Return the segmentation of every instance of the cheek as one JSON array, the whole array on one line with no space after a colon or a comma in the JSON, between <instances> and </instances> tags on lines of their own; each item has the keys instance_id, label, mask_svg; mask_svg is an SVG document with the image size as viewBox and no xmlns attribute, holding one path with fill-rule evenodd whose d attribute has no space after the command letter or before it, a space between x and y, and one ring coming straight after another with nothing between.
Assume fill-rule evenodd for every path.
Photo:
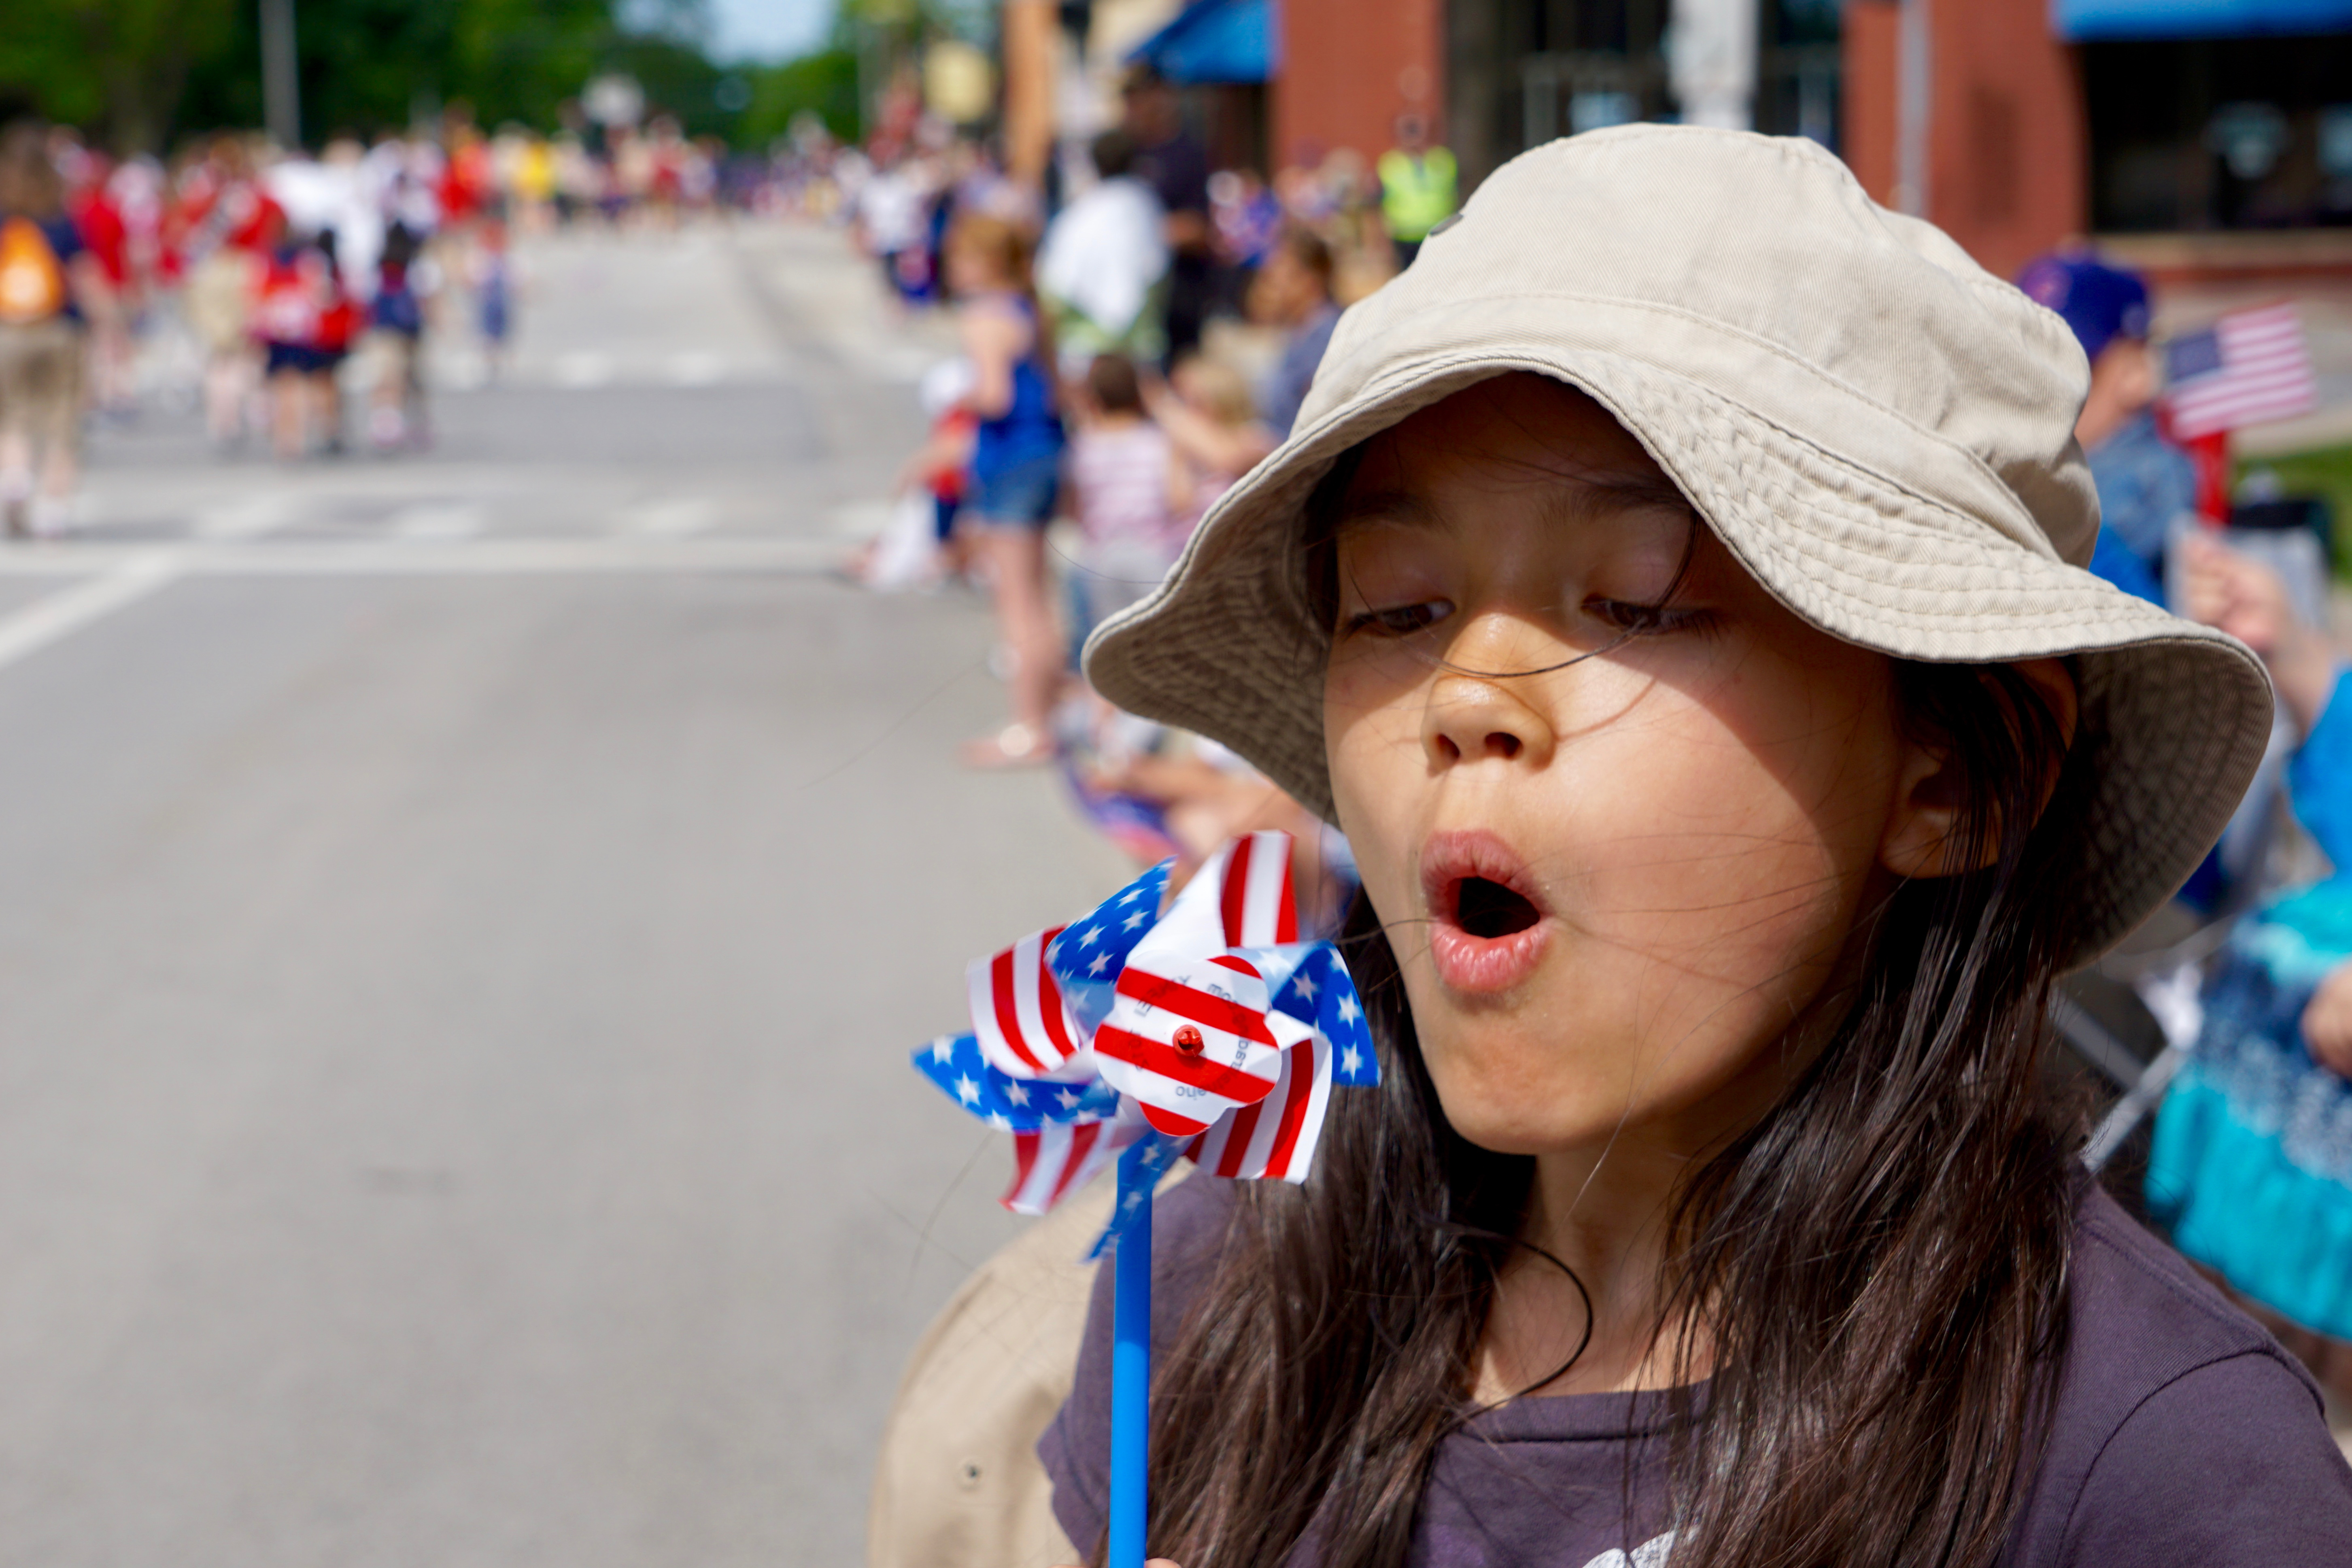
<instances>
[{"instance_id":1,"label":"cheek","mask_svg":"<svg viewBox=\"0 0 2352 1568\"><path fill-rule=\"evenodd\" d=\"M1326 671L1323 710L1328 769L1339 823L1361 858L1367 851L1375 856L1399 848L1391 842L1427 783L1427 768L1420 736L1423 694L1418 689L1427 667L1381 650L1370 656L1335 658Z\"/></svg>"},{"instance_id":2,"label":"cheek","mask_svg":"<svg viewBox=\"0 0 2352 1568\"><path fill-rule=\"evenodd\" d=\"M1652 724L1625 726L1594 739L1576 770L1587 857L1580 910L1597 951L1621 955L1630 1002L1658 1021L1664 1037L1685 1031L1758 1046L1810 1003L1845 945L1874 869L1886 824L1895 758L1892 728L1866 667L1858 679L1825 680L1763 656L1743 660L1732 677L1667 705Z\"/></svg>"},{"instance_id":3,"label":"cheek","mask_svg":"<svg viewBox=\"0 0 2352 1568\"><path fill-rule=\"evenodd\" d=\"M1703 714L1690 714L1673 734L1653 734L1650 743L1596 750L1583 789L1590 828L1580 908L1589 936L1604 950L1620 952L1642 973L1640 1005L1664 1021L1783 1011L1802 973L1839 947L1876 847L1873 815L1858 798L1864 771L1833 770L1829 777L1788 748L1754 749ZM1824 735L1819 752L1836 750Z\"/></svg>"}]
</instances>

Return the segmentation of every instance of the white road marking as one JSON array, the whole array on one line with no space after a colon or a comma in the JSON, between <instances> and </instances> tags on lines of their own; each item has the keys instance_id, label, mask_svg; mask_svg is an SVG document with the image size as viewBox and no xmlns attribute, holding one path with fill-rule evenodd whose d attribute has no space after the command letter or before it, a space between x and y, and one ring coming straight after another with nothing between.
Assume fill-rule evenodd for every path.
<instances>
[{"instance_id":1,"label":"white road marking","mask_svg":"<svg viewBox=\"0 0 2352 1568\"><path fill-rule=\"evenodd\" d=\"M827 519L835 533L841 538L862 540L873 538L885 531L890 522L895 504L887 499L850 502L835 508Z\"/></svg>"},{"instance_id":2,"label":"white road marking","mask_svg":"<svg viewBox=\"0 0 2352 1568\"><path fill-rule=\"evenodd\" d=\"M708 497L679 497L641 503L625 510L620 516L620 527L625 532L649 538L685 538L705 531L717 521L717 505Z\"/></svg>"},{"instance_id":3,"label":"white road marking","mask_svg":"<svg viewBox=\"0 0 2352 1568\"><path fill-rule=\"evenodd\" d=\"M351 541L310 540L181 547L169 551L84 544L62 551L0 552L0 577L85 576L95 572L110 573L158 555L168 555L173 574L183 576L306 576L548 575L643 573L811 574L828 572L840 563L844 551L837 542L823 538L751 538L722 536L686 539L615 535L607 537Z\"/></svg>"},{"instance_id":4,"label":"white road marking","mask_svg":"<svg viewBox=\"0 0 2352 1568\"><path fill-rule=\"evenodd\" d=\"M263 492L242 497L198 510L192 531L200 538L217 540L236 540L258 537L285 527L294 520L298 512L294 498L283 493Z\"/></svg>"},{"instance_id":5,"label":"white road marking","mask_svg":"<svg viewBox=\"0 0 2352 1568\"><path fill-rule=\"evenodd\" d=\"M461 502L416 505L401 510L386 521L385 531L391 537L407 541L436 542L473 538L483 531L486 520L481 507Z\"/></svg>"},{"instance_id":6,"label":"white road marking","mask_svg":"<svg viewBox=\"0 0 2352 1568\"><path fill-rule=\"evenodd\" d=\"M729 369L726 355L708 351L691 351L673 355L668 363L669 380L679 385L695 386L714 384L725 379Z\"/></svg>"},{"instance_id":7,"label":"white road marking","mask_svg":"<svg viewBox=\"0 0 2352 1568\"><path fill-rule=\"evenodd\" d=\"M183 574L185 558L181 551L152 550L129 554L92 578L64 587L5 617L0 617L0 668L11 665L169 584Z\"/></svg>"},{"instance_id":8,"label":"white road marking","mask_svg":"<svg viewBox=\"0 0 2352 1568\"><path fill-rule=\"evenodd\" d=\"M560 355L554 362L551 379L559 386L572 388L587 388L604 385L613 379L614 366L610 356L594 351L575 351Z\"/></svg>"}]
</instances>

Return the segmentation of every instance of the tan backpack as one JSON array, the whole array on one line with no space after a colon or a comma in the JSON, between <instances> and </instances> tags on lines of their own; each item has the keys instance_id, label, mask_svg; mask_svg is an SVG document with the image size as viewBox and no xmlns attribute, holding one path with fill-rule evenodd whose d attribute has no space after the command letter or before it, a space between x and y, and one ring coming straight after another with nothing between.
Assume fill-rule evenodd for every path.
<instances>
[{"instance_id":1,"label":"tan backpack","mask_svg":"<svg viewBox=\"0 0 2352 1568\"><path fill-rule=\"evenodd\" d=\"M18 215L0 223L0 322L21 326L47 321L61 313L67 303L66 275L53 247L35 221Z\"/></svg>"}]
</instances>

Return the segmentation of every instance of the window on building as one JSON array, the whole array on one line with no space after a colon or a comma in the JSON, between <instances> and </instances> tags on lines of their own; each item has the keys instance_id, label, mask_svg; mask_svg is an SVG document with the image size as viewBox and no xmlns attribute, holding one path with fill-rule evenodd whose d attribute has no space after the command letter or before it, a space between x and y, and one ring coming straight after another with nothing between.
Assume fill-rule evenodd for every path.
<instances>
[{"instance_id":1,"label":"window on building","mask_svg":"<svg viewBox=\"0 0 2352 1568\"><path fill-rule=\"evenodd\" d=\"M1842 0L1763 0L1759 29L1759 53L1755 128L1769 133L1806 136L1834 151L1840 146L1840 106L1842 76Z\"/></svg>"},{"instance_id":2,"label":"window on building","mask_svg":"<svg viewBox=\"0 0 2352 1568\"><path fill-rule=\"evenodd\" d=\"M2087 43L2081 49L2091 147L2093 225L2103 233L2352 226L2352 37L2341 36Z\"/></svg>"},{"instance_id":3,"label":"window on building","mask_svg":"<svg viewBox=\"0 0 2352 1568\"><path fill-rule=\"evenodd\" d=\"M1677 112L1666 56L1673 0L1451 0L1449 100L1463 109L1454 131L1467 168L1477 174L1532 145L1564 135L1629 121L1674 120ZM1833 148L1838 145L1842 0L1751 0L1757 6L1758 66L1754 113L1756 128L1773 133L1807 135Z\"/></svg>"}]
</instances>

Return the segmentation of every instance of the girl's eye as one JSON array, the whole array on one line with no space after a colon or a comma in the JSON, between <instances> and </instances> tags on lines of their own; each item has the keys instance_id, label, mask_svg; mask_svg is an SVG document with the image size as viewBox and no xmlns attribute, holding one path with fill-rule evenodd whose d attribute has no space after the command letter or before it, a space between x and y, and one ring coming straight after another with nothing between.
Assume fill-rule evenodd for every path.
<instances>
[{"instance_id":1,"label":"girl's eye","mask_svg":"<svg viewBox=\"0 0 2352 1568\"><path fill-rule=\"evenodd\" d=\"M1346 626L1349 633L1364 632L1385 637L1407 637L1425 629L1450 616L1455 608L1449 600L1433 599L1403 605L1369 610L1350 616Z\"/></svg>"},{"instance_id":2,"label":"girl's eye","mask_svg":"<svg viewBox=\"0 0 2352 1568\"><path fill-rule=\"evenodd\" d=\"M1648 604L1598 597L1585 600L1585 612L1620 632L1633 635L1646 635L1702 628L1710 619L1709 612L1700 609L1677 607L1664 604Z\"/></svg>"}]
</instances>

